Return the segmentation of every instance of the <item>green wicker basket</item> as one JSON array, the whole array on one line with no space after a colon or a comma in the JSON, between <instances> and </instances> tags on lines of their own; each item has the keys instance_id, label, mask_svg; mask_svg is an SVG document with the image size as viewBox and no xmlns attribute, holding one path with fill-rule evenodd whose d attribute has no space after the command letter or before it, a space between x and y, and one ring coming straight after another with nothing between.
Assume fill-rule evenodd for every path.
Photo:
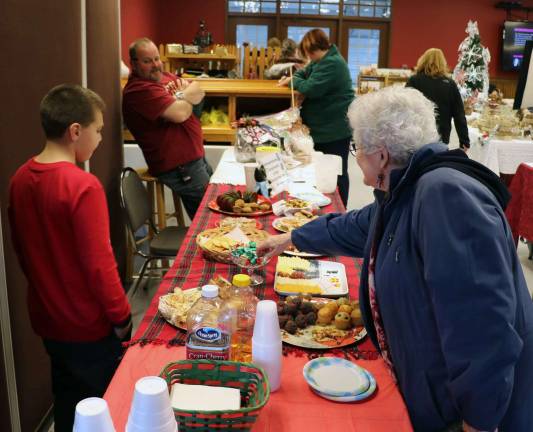
<instances>
[{"instance_id":1,"label":"green wicker basket","mask_svg":"<svg viewBox=\"0 0 533 432\"><path fill-rule=\"evenodd\" d=\"M229 411L213 411L183 410L173 409L180 432L187 431L210 431L220 429L229 429L241 431L247 431L251 429L261 409L267 403L270 393L270 388L266 374L261 368L249 363L226 361L196 360L185 360L169 363L159 375L168 382L169 390L174 383L228 387L240 389L242 409Z\"/></svg>"}]
</instances>

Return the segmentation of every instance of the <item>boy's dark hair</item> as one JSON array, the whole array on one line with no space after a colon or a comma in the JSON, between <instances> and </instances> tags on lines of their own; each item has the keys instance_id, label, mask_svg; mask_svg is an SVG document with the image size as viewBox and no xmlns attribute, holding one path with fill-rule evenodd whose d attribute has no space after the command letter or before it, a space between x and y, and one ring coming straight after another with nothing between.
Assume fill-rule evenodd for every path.
<instances>
[{"instance_id":1,"label":"boy's dark hair","mask_svg":"<svg viewBox=\"0 0 533 432\"><path fill-rule=\"evenodd\" d=\"M40 106L40 111L41 123L47 139L58 139L62 137L70 125L77 122L85 128L95 120L95 110L105 111L105 104L101 97L91 90L78 85L62 84L51 89L42 100Z\"/></svg>"}]
</instances>

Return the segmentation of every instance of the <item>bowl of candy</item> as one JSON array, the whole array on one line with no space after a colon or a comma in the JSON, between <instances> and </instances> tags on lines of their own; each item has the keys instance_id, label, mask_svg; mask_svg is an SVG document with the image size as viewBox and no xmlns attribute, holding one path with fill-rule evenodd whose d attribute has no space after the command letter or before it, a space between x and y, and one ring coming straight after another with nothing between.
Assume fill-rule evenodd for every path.
<instances>
[{"instance_id":1,"label":"bowl of candy","mask_svg":"<svg viewBox=\"0 0 533 432\"><path fill-rule=\"evenodd\" d=\"M251 285L259 285L264 282L264 278L262 275L255 273L255 271L264 267L270 260L272 256L268 255L258 256L256 248L257 246L256 242L251 241L247 244L239 244L231 250L231 261L246 272L250 277L251 281Z\"/></svg>"}]
</instances>

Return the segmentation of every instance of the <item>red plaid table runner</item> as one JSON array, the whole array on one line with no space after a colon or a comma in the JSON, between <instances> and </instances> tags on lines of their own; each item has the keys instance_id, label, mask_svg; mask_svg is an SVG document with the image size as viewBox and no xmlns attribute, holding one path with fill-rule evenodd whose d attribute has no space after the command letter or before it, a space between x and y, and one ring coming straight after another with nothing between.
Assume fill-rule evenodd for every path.
<instances>
[{"instance_id":1,"label":"red plaid table runner","mask_svg":"<svg viewBox=\"0 0 533 432\"><path fill-rule=\"evenodd\" d=\"M139 327L129 345L138 344L150 344L185 345L185 332L176 328L165 321L158 311L158 303L159 297L170 292L176 287L184 289L199 287L205 284L216 275L220 275L231 281L233 275L237 273L239 269L234 265L220 263L205 259L201 251L196 244L196 235L208 228L213 228L220 219L226 216L209 209L207 205L221 193L240 187L218 184L210 184L207 190L175 260L171 268L166 274L153 298ZM340 262L345 265L350 294L351 298L358 298L359 278L361 260L347 257L337 257L333 258L319 258ZM357 358L377 358L377 351L368 339L359 344L336 350L332 353L336 355ZM263 271L263 275L266 279L266 283L255 290L257 298L275 300L279 298L273 289L276 263L278 259L272 259ZM322 213L339 212L344 212L344 207L339 195L337 193L329 195L333 203L322 209ZM272 234L279 234L272 226L272 221L276 216L270 214L256 219L263 224L263 229ZM299 355L318 356L324 354L319 350L308 350L284 346L284 350ZM273 202L286 197L286 193L273 198Z\"/></svg>"}]
</instances>

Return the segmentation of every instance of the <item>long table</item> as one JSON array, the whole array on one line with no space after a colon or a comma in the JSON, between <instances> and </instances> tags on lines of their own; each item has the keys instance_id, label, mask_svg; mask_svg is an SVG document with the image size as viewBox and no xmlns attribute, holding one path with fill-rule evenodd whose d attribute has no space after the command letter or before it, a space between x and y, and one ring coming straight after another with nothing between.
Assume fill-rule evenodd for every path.
<instances>
[{"instance_id":1,"label":"long table","mask_svg":"<svg viewBox=\"0 0 533 432\"><path fill-rule=\"evenodd\" d=\"M498 175L501 174L514 175L519 165L524 162L533 162L533 141L530 139L521 139L503 140L495 137L484 141L480 131L476 128L469 127L469 135L471 147L468 153L470 158L479 162L486 166Z\"/></svg>"},{"instance_id":2,"label":"long table","mask_svg":"<svg viewBox=\"0 0 533 432\"><path fill-rule=\"evenodd\" d=\"M282 383L280 390L271 394L269 402L262 410L258 420L254 426L253 431L320 431L337 429L347 431L394 431L403 432L412 430L407 411L397 387L391 377L385 364L368 339L347 349L334 350L327 355L339 355L352 359L368 370L377 378L378 389L372 397L360 403L342 404L328 401L314 394L309 388L302 375L302 368L310 358L325 354L298 349L284 348ZM200 208L195 217L173 265L162 281L104 397L108 402L113 420L117 431L123 431L127 420L135 382L143 376L157 375L168 362L185 359L184 337L185 333L166 323L157 311L158 298L178 286L184 289L201 286L217 273L229 278L239 270L234 266L205 260L195 243L196 235L205 229L213 227L222 216L208 209L207 204L221 193L234 187L218 184L210 184L207 190ZM358 298L358 290L360 261L352 258L336 257L330 259L342 262L346 267L350 296ZM265 286L256 290L256 295L261 298L278 298L273 289L273 284L276 260L272 259L264 271ZM322 210L328 212L344 210L338 193L330 195L333 202ZM271 225L274 215L257 218L271 234L276 234Z\"/></svg>"}]
</instances>

